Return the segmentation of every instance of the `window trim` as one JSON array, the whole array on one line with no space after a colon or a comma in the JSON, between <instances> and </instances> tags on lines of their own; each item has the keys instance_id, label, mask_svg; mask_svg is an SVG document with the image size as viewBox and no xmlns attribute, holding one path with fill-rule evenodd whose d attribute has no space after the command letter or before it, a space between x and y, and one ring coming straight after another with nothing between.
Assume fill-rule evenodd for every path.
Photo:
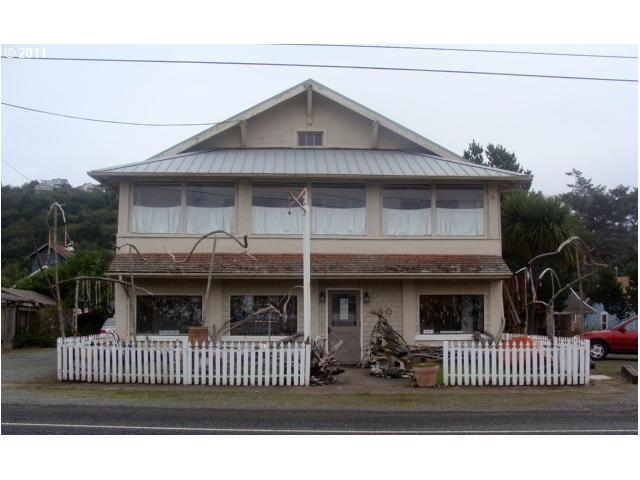
<instances>
[{"instance_id":1,"label":"window trim","mask_svg":"<svg viewBox=\"0 0 640 480\"><path fill-rule=\"evenodd\" d=\"M302 130L296 129L294 132L294 140L293 144L298 148L326 148L326 129ZM310 133L317 134L321 134L321 145L299 145L299 134L303 133L307 134Z\"/></svg>"},{"instance_id":2,"label":"window trim","mask_svg":"<svg viewBox=\"0 0 640 480\"><path fill-rule=\"evenodd\" d=\"M366 238L369 234L369 223L368 219L370 206L367 200L370 184L366 182L354 182L350 181L342 182L325 181L319 180L321 181L309 182L307 183L310 194L311 213L312 217L311 222L311 230L310 234L312 238ZM364 186L364 214L365 218L364 233L360 234L330 233L313 233L313 197L314 193L313 184L319 185L341 185L349 187L350 186Z\"/></svg>"},{"instance_id":3,"label":"window trim","mask_svg":"<svg viewBox=\"0 0 640 480\"><path fill-rule=\"evenodd\" d=\"M490 324L490 291L483 289L477 288L466 289L461 292L453 292L448 289L437 288L431 291L416 289L415 302L416 308L414 329L416 333L414 336L414 341L433 341L456 340L473 340L473 334L462 333L458 334L447 333L445 334L440 333L436 334L422 334L420 328L420 296L432 296L455 295L459 296L466 295L483 296L483 319L485 332Z\"/></svg>"},{"instance_id":4,"label":"window trim","mask_svg":"<svg viewBox=\"0 0 640 480\"><path fill-rule=\"evenodd\" d=\"M273 342L291 337L289 335L237 335L227 334L222 336L222 341L263 341L270 338ZM239 293L232 291L222 296L226 297L226 303L223 302L222 307L227 308L229 315L229 320L230 322L231 297L236 296L285 296L288 292L280 294L276 293L252 293L254 292ZM300 328L299 320L304 314L301 308L302 302L297 301L299 296L296 292L291 295L296 297L296 331Z\"/></svg>"},{"instance_id":5,"label":"window trim","mask_svg":"<svg viewBox=\"0 0 640 480\"><path fill-rule=\"evenodd\" d=\"M239 217L239 204L240 198L238 181L234 180L226 181L222 180L218 181L210 179L182 179L168 178L160 181L156 180L131 180L129 183L128 216L127 227L129 236L165 238L182 237L200 238L203 234L195 233L187 233L187 184L199 183L205 185L228 185L233 187L234 191L234 215L233 228L229 233L236 234L238 229ZM180 222L178 232L135 232L133 229L133 214L135 191L136 185L153 184L161 184L164 183L169 184L178 183L181 189Z\"/></svg>"},{"instance_id":6,"label":"window trim","mask_svg":"<svg viewBox=\"0 0 640 480\"><path fill-rule=\"evenodd\" d=\"M417 184L393 183L380 183L379 202L379 213L380 235L382 237L392 239L399 239L408 238L412 239L429 238L435 236L434 233L435 227L433 223L433 210L435 210L433 203L434 199L433 196L434 184L430 183ZM384 212L384 193L385 187L394 187L397 189L405 188L412 189L424 188L429 190L430 213L429 218L429 224L427 225L430 229L430 233L422 235L407 235L387 234L385 233Z\"/></svg>"},{"instance_id":7,"label":"window trim","mask_svg":"<svg viewBox=\"0 0 640 480\"><path fill-rule=\"evenodd\" d=\"M184 340L188 339L188 334L180 333L172 335L168 334L137 333L138 321L138 297L151 296L157 297L164 296L184 296L188 297L193 296L201 297L202 322L200 326L208 328L207 320L204 316L206 310L204 295L200 292L196 292L192 290L176 293L167 289L162 288L159 293L154 293L154 295L149 295L142 293L136 293L134 296L133 321L133 325L129 322L130 331L133 331L132 337L135 339L141 338L142 339L149 337L154 341L167 341Z\"/></svg>"},{"instance_id":8,"label":"window trim","mask_svg":"<svg viewBox=\"0 0 640 480\"><path fill-rule=\"evenodd\" d=\"M362 239L367 238L370 234L370 224L369 219L370 203L368 200L370 190L374 184L369 182L354 182L350 181L342 182L334 182L330 180L325 182L321 181L294 181L290 183L300 185L307 188L309 192L309 199L313 207L313 183L328 183L342 185L360 185L364 186L365 194L364 198L365 204L365 232L362 234L318 234L310 232L312 239ZM280 180L259 179L258 181L251 181L249 184L250 193L248 218L249 216L249 229L251 232L251 237L257 239L284 238L302 238L303 232L297 234L291 233L262 233L258 234L253 232L251 223L253 203L253 193L255 185L281 185L288 182ZM398 238L403 238L403 236L395 236Z\"/></svg>"},{"instance_id":9,"label":"window trim","mask_svg":"<svg viewBox=\"0 0 640 480\"><path fill-rule=\"evenodd\" d=\"M380 238L400 240L432 239L447 240L469 240L490 239L489 208L489 185L485 183L470 183L440 182L426 182L422 184L395 182L384 182L379 184L379 192L377 196L379 206L378 211L378 221L380 226L380 230L378 234ZM384 233L384 187L388 185L391 186L427 186L430 188L431 212L431 233L424 235L389 235ZM484 226L482 235L445 235L437 233L437 214L436 191L436 186L475 186L483 188L483 218Z\"/></svg>"}]
</instances>

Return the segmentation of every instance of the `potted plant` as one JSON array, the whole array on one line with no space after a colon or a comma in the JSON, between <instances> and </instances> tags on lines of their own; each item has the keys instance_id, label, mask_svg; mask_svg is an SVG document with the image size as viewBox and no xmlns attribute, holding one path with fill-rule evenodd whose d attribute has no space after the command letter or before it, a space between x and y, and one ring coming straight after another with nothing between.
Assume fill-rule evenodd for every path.
<instances>
[{"instance_id":1,"label":"potted plant","mask_svg":"<svg viewBox=\"0 0 640 480\"><path fill-rule=\"evenodd\" d=\"M438 373L439 369L439 364L435 362L431 361L427 361L420 363L413 366L413 370L415 374L415 379L417 387L431 387L435 386Z\"/></svg>"}]
</instances>

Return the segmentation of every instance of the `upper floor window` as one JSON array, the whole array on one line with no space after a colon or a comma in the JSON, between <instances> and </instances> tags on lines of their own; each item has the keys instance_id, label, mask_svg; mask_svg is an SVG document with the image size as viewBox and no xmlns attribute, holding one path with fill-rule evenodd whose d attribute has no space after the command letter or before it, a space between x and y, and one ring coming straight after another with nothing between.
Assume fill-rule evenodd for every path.
<instances>
[{"instance_id":1,"label":"upper floor window","mask_svg":"<svg viewBox=\"0 0 640 480\"><path fill-rule=\"evenodd\" d=\"M186 229L188 234L206 233L215 230L224 230L228 232L232 232L234 227L235 211L235 189L233 185L229 184L211 184L187 183L187 192L186 196L187 206L187 216Z\"/></svg>"},{"instance_id":2,"label":"upper floor window","mask_svg":"<svg viewBox=\"0 0 640 480\"><path fill-rule=\"evenodd\" d=\"M281 184L254 184L252 194L252 232L256 234L301 234L303 227L303 213L299 207L289 207L289 196L286 190L288 188L301 188L301 185Z\"/></svg>"},{"instance_id":3,"label":"upper floor window","mask_svg":"<svg viewBox=\"0 0 640 480\"><path fill-rule=\"evenodd\" d=\"M427 235L431 233L431 191L430 187L410 186L383 186L383 235Z\"/></svg>"},{"instance_id":4,"label":"upper floor window","mask_svg":"<svg viewBox=\"0 0 640 480\"><path fill-rule=\"evenodd\" d=\"M361 235L366 234L366 185L332 184L313 184L311 193L312 213L312 232L316 234Z\"/></svg>"},{"instance_id":5,"label":"upper floor window","mask_svg":"<svg viewBox=\"0 0 640 480\"><path fill-rule=\"evenodd\" d=\"M132 221L132 231L138 233L176 233L180 230L181 216L181 185L177 183L148 183L146 184L136 184L134 187Z\"/></svg>"},{"instance_id":6,"label":"upper floor window","mask_svg":"<svg viewBox=\"0 0 640 480\"><path fill-rule=\"evenodd\" d=\"M437 185L436 191L437 227L436 231L438 235L484 235L484 188L480 186L457 186Z\"/></svg>"},{"instance_id":7,"label":"upper floor window","mask_svg":"<svg viewBox=\"0 0 640 480\"><path fill-rule=\"evenodd\" d=\"M298 139L298 146L323 146L323 132L311 131L297 131Z\"/></svg>"}]
</instances>

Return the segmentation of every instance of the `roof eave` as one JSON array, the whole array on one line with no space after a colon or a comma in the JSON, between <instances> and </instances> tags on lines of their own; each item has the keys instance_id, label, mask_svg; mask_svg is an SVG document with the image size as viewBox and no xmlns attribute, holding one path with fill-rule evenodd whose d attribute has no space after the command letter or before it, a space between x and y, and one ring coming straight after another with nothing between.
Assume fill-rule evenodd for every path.
<instances>
[{"instance_id":1,"label":"roof eave","mask_svg":"<svg viewBox=\"0 0 640 480\"><path fill-rule=\"evenodd\" d=\"M203 173L181 172L166 173L146 172L92 172L87 173L93 178L101 182L107 182L119 179L150 178L184 178L188 177L235 178L307 178L330 179L349 179L358 178L370 180L417 179L455 181L482 181L505 182L519 184L525 184L532 181L532 177L528 176L515 175L510 177L492 176L430 176L408 175L364 175L342 174L314 174L266 173Z\"/></svg>"}]
</instances>

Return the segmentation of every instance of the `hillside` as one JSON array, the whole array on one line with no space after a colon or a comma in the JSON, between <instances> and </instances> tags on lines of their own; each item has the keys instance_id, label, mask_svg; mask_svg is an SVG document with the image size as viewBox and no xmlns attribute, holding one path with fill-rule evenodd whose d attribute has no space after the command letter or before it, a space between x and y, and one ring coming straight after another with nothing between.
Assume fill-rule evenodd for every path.
<instances>
[{"instance_id":1,"label":"hillside","mask_svg":"<svg viewBox=\"0 0 640 480\"><path fill-rule=\"evenodd\" d=\"M63 204L67 219L68 232L75 245L76 250L97 249L113 250L117 225L117 194L113 192L87 192L71 188L49 192L34 193L34 182L18 187L2 186L1 201L1 212L2 252L1 257L3 285L10 284L28 273L29 262L25 258L38 245L46 243L48 238L47 221L47 213L51 204L57 202Z\"/></svg>"}]
</instances>

